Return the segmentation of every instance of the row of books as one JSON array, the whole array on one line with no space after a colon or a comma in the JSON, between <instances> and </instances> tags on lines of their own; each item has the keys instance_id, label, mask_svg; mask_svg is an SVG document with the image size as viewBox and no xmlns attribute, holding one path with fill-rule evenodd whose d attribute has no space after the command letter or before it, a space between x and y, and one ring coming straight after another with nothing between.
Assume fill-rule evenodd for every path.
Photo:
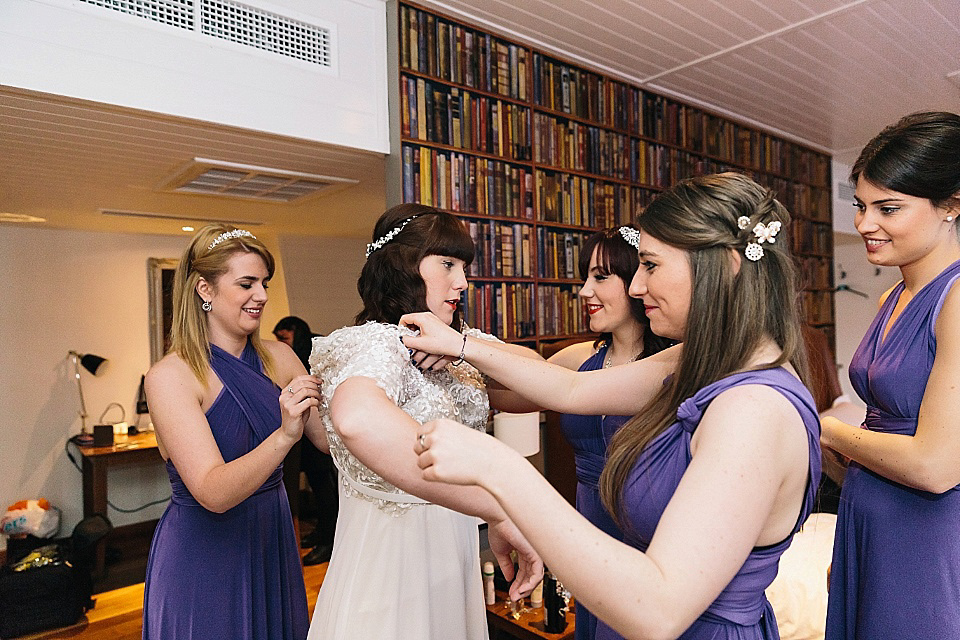
<instances>
[{"instance_id":1,"label":"row of books","mask_svg":"<svg viewBox=\"0 0 960 640\"><path fill-rule=\"evenodd\" d=\"M634 122L639 119L636 109L641 106L638 99L640 92L622 83L609 80L595 73L577 68L548 58L538 53L533 53L534 103L547 109L563 112L596 122L602 125L626 130L630 128L631 113L634 113Z\"/></svg>"},{"instance_id":2,"label":"row of books","mask_svg":"<svg viewBox=\"0 0 960 640\"><path fill-rule=\"evenodd\" d=\"M626 180L630 173L630 165L627 153L629 139L623 134L542 113L535 113L534 118L534 158L537 163L548 164L557 168L574 170Z\"/></svg>"},{"instance_id":3,"label":"row of books","mask_svg":"<svg viewBox=\"0 0 960 640\"><path fill-rule=\"evenodd\" d=\"M538 263L538 276L542 278L561 279L573 279L580 280L579 263L581 255L581 248L585 240L591 234L571 231L557 231L542 227L536 229L538 254L541 258Z\"/></svg>"},{"instance_id":4,"label":"row of books","mask_svg":"<svg viewBox=\"0 0 960 640\"><path fill-rule=\"evenodd\" d=\"M622 184L605 182L601 180L560 172L545 171L537 169L535 175L535 186L537 197L538 220L597 228L622 225L632 220L634 211L638 211L637 204L642 202L644 207L649 199L648 191Z\"/></svg>"},{"instance_id":5,"label":"row of books","mask_svg":"<svg viewBox=\"0 0 960 640\"><path fill-rule=\"evenodd\" d=\"M831 284L832 265L830 260L826 258L807 256L797 256L796 259L801 279L801 285L805 288L826 290L830 288Z\"/></svg>"},{"instance_id":6,"label":"row of books","mask_svg":"<svg viewBox=\"0 0 960 640\"><path fill-rule=\"evenodd\" d=\"M589 325L585 315L583 305L578 295L579 285L537 285L537 324L540 336L564 336L584 333L589 330Z\"/></svg>"},{"instance_id":7,"label":"row of books","mask_svg":"<svg viewBox=\"0 0 960 640\"><path fill-rule=\"evenodd\" d=\"M705 153L750 168L790 177L793 179L824 187L829 187L830 161L828 157L806 149L789 142L712 115L705 115Z\"/></svg>"},{"instance_id":8,"label":"row of books","mask_svg":"<svg viewBox=\"0 0 960 640\"><path fill-rule=\"evenodd\" d=\"M639 139L630 139L630 178L632 182L637 182L660 188L667 188L683 178L737 169L693 153Z\"/></svg>"},{"instance_id":9,"label":"row of books","mask_svg":"<svg viewBox=\"0 0 960 640\"><path fill-rule=\"evenodd\" d=\"M496 277L531 277L534 271L534 262L532 235L533 227L529 225L487 221L470 220L465 222L475 246L475 257L468 270L467 276Z\"/></svg>"},{"instance_id":10,"label":"row of books","mask_svg":"<svg viewBox=\"0 0 960 640\"><path fill-rule=\"evenodd\" d=\"M792 227L792 248L795 255L810 255L828 257L832 255L832 246L833 232L832 225L798 220L794 220Z\"/></svg>"},{"instance_id":11,"label":"row of books","mask_svg":"<svg viewBox=\"0 0 960 640\"><path fill-rule=\"evenodd\" d=\"M470 282L467 289L462 295L463 316L466 323L505 340L514 340L537 336L537 326L535 322L534 288L532 284L522 283L482 283Z\"/></svg>"},{"instance_id":12,"label":"row of books","mask_svg":"<svg viewBox=\"0 0 960 640\"><path fill-rule=\"evenodd\" d=\"M803 312L803 316L809 324L817 325L832 324L834 316L833 301L833 296L832 292L820 291L801 291L801 304Z\"/></svg>"},{"instance_id":13,"label":"row of books","mask_svg":"<svg viewBox=\"0 0 960 640\"><path fill-rule=\"evenodd\" d=\"M788 210L794 218L800 218L830 224L832 220L831 211L831 194L828 188L811 186L807 184L794 182L763 173L752 172L750 176L760 184L772 190L777 198Z\"/></svg>"},{"instance_id":14,"label":"row of books","mask_svg":"<svg viewBox=\"0 0 960 640\"><path fill-rule=\"evenodd\" d=\"M534 213L533 174L529 168L459 153L406 144L402 148L403 202L416 202L456 212L533 219Z\"/></svg>"},{"instance_id":15,"label":"row of books","mask_svg":"<svg viewBox=\"0 0 960 640\"><path fill-rule=\"evenodd\" d=\"M405 69L437 77L446 81L521 100L528 100L527 75L528 49L513 44L411 7L400 5L400 65Z\"/></svg>"},{"instance_id":16,"label":"row of books","mask_svg":"<svg viewBox=\"0 0 960 640\"><path fill-rule=\"evenodd\" d=\"M531 160L531 137L529 125L529 108L436 83L420 78L402 76L401 82L405 89L401 94L401 130L403 136L464 149L479 151L517 160Z\"/></svg>"}]
</instances>

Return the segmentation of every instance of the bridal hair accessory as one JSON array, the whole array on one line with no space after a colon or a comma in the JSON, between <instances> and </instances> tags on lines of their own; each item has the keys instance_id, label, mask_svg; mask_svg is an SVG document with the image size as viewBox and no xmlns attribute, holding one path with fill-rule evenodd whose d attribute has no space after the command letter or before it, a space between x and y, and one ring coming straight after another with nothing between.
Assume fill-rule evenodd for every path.
<instances>
[{"instance_id":1,"label":"bridal hair accessory","mask_svg":"<svg viewBox=\"0 0 960 640\"><path fill-rule=\"evenodd\" d=\"M639 249L640 231L631 227L621 226L618 230L620 234L626 242L636 249Z\"/></svg>"},{"instance_id":2,"label":"bridal hair accessory","mask_svg":"<svg viewBox=\"0 0 960 640\"><path fill-rule=\"evenodd\" d=\"M766 225L762 223L757 223L752 232L756 238L756 242L749 242L746 247L744 252L746 257L752 261L758 261L764 255L764 251L761 245L766 242L773 244L782 226L781 221L773 221ZM738 228L742 230L748 228L750 224L750 219L746 216L740 216L737 221Z\"/></svg>"},{"instance_id":3,"label":"bridal hair accessory","mask_svg":"<svg viewBox=\"0 0 960 640\"><path fill-rule=\"evenodd\" d=\"M385 235L373 242L366 245L366 252L365 257L368 258L375 251L381 248L399 234L409 222L419 216L419 214L410 217L405 220L398 226L389 231Z\"/></svg>"},{"instance_id":4,"label":"bridal hair accessory","mask_svg":"<svg viewBox=\"0 0 960 640\"><path fill-rule=\"evenodd\" d=\"M229 232L224 232L215 238L208 247L208 250L211 250L221 243L229 239L244 237L248 237L253 239L257 239L252 233L246 230L236 229Z\"/></svg>"}]
</instances>

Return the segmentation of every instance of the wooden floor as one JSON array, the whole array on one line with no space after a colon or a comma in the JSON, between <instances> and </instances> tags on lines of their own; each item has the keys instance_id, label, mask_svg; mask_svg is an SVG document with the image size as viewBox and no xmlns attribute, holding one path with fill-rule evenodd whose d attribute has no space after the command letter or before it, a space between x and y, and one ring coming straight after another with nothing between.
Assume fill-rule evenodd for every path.
<instances>
[{"instance_id":1,"label":"wooden floor","mask_svg":"<svg viewBox=\"0 0 960 640\"><path fill-rule=\"evenodd\" d=\"M142 640L142 607L144 584L140 583L135 585L124 587L95 595L96 606L91 610L76 624L70 627L21 637L20 640L42 640L72 638L84 640ZM318 592L328 565L324 563L319 565L304 567L304 571L309 613L311 617L316 603Z\"/></svg>"}]
</instances>

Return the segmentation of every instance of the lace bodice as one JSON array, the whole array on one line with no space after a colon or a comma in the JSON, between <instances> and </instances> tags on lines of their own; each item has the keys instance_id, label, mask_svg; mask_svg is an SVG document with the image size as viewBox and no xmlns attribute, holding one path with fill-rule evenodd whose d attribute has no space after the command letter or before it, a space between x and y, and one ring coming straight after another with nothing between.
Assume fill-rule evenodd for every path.
<instances>
[{"instance_id":1,"label":"lace bodice","mask_svg":"<svg viewBox=\"0 0 960 640\"><path fill-rule=\"evenodd\" d=\"M328 336L314 338L310 357L311 373L321 379L320 415L327 434L331 453L338 468L358 484L375 490L398 495L397 501L374 498L356 491L347 480L343 479L345 491L351 495L377 503L382 510L399 516L414 505L401 499L407 495L360 462L344 445L333 426L330 416L330 403L339 384L351 377L360 376L370 378L405 412L420 423L439 418L453 419L477 430L485 430L489 411L489 402L481 374L466 362L456 367L449 365L440 372L420 372L410 361L408 351L400 339L405 335L415 335L412 330L395 325L370 322L363 325L347 327L334 331ZM468 329L467 333L474 337L491 340L497 339L474 329Z\"/></svg>"}]
</instances>

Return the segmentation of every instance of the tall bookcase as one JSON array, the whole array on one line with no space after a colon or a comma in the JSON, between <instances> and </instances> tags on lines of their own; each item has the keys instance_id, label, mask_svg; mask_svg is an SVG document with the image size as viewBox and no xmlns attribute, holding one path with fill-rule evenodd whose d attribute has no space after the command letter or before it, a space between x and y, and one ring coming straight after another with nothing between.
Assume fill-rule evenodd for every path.
<instances>
[{"instance_id":1,"label":"tall bookcase","mask_svg":"<svg viewBox=\"0 0 960 640\"><path fill-rule=\"evenodd\" d=\"M432 205L462 217L477 243L477 257L470 269L464 311L468 322L500 337L539 346L589 331L577 296L579 247L595 229L630 222L657 193L685 176L736 170L773 189L794 217L790 236L803 278L803 307L808 323L824 331L834 345L830 156L703 110L563 61L559 58L411 3L400 3L398 20L399 148L403 201Z\"/></svg>"}]
</instances>

